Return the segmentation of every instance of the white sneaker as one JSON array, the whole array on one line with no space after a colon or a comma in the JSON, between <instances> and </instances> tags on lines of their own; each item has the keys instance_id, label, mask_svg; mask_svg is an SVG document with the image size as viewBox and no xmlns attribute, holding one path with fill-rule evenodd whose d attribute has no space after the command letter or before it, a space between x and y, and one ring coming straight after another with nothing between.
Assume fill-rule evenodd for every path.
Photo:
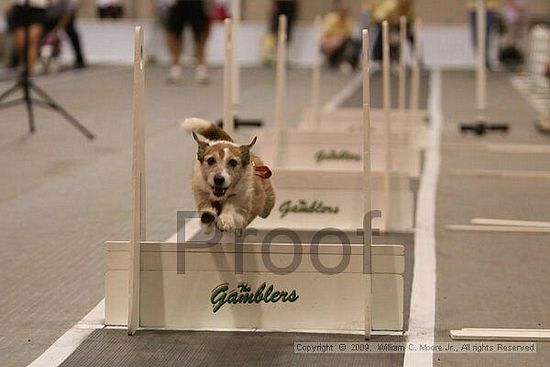
<instances>
[{"instance_id":1,"label":"white sneaker","mask_svg":"<svg viewBox=\"0 0 550 367\"><path fill-rule=\"evenodd\" d=\"M46 73L46 69L44 65L41 61L42 60L37 60L31 72L32 75L37 76L42 75Z\"/></svg>"},{"instance_id":2,"label":"white sneaker","mask_svg":"<svg viewBox=\"0 0 550 367\"><path fill-rule=\"evenodd\" d=\"M348 76L352 74L353 72L353 67L347 62L342 62L339 67L340 71L345 75Z\"/></svg>"},{"instance_id":3,"label":"white sneaker","mask_svg":"<svg viewBox=\"0 0 550 367\"><path fill-rule=\"evenodd\" d=\"M166 80L167 80L168 83L177 83L181 81L182 79L182 70L181 66L176 64L171 66Z\"/></svg>"},{"instance_id":4,"label":"white sneaker","mask_svg":"<svg viewBox=\"0 0 550 367\"><path fill-rule=\"evenodd\" d=\"M196 81L202 84L207 84L209 81L209 74L206 65L197 65L195 75Z\"/></svg>"}]
</instances>

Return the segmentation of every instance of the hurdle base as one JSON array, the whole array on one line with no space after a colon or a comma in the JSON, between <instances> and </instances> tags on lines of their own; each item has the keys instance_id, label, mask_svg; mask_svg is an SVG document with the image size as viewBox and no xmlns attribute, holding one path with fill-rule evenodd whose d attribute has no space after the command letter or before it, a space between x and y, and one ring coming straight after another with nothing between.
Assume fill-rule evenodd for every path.
<instances>
[{"instance_id":1,"label":"hurdle base","mask_svg":"<svg viewBox=\"0 0 550 367\"><path fill-rule=\"evenodd\" d=\"M478 136L483 136L490 132L496 132L509 133L510 128L508 123L491 123L487 121L482 120L478 120L473 122L464 122L460 123L460 132L463 134L469 133L473 133Z\"/></svg>"},{"instance_id":2,"label":"hurdle base","mask_svg":"<svg viewBox=\"0 0 550 367\"><path fill-rule=\"evenodd\" d=\"M550 134L550 117L545 118L547 119L541 118L535 121L535 124L538 131L544 134Z\"/></svg>"},{"instance_id":3,"label":"hurdle base","mask_svg":"<svg viewBox=\"0 0 550 367\"><path fill-rule=\"evenodd\" d=\"M237 129L242 128L240 127L247 128L257 128L261 127L265 124L264 123L262 119L241 119L237 117L234 117L234 127ZM221 119L216 122L218 126L223 128L223 119Z\"/></svg>"}]
</instances>

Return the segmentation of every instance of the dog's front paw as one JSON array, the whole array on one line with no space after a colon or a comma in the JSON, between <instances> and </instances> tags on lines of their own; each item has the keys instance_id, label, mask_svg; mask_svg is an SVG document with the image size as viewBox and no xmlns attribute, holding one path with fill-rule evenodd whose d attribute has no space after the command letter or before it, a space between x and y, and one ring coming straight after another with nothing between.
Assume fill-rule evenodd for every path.
<instances>
[{"instance_id":1,"label":"dog's front paw","mask_svg":"<svg viewBox=\"0 0 550 367\"><path fill-rule=\"evenodd\" d=\"M233 232L238 231L243 229L243 219L238 215L222 214L217 218L216 224L219 230L223 232Z\"/></svg>"},{"instance_id":2,"label":"dog's front paw","mask_svg":"<svg viewBox=\"0 0 550 367\"><path fill-rule=\"evenodd\" d=\"M209 225L213 223L216 219L216 217L215 213L207 211L206 211L201 214L201 223L205 225Z\"/></svg>"}]
</instances>

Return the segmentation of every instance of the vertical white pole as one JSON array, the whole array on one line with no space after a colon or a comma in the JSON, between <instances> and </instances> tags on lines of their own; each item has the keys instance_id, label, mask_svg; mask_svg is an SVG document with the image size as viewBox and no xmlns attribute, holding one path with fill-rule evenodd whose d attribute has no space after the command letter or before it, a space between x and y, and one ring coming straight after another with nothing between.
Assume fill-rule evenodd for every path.
<instances>
[{"instance_id":1,"label":"vertical white pole","mask_svg":"<svg viewBox=\"0 0 550 367\"><path fill-rule=\"evenodd\" d=\"M286 48L287 38L287 18L284 14L279 17L278 42L277 60L276 69L276 80L275 103L274 117L275 131L275 147L274 145L275 159L277 164L279 163L280 151L280 144L281 136L284 130L284 118L285 104L284 102L286 90L286 60L287 52Z\"/></svg>"},{"instance_id":2,"label":"vertical white pole","mask_svg":"<svg viewBox=\"0 0 550 367\"><path fill-rule=\"evenodd\" d=\"M399 77L398 104L398 109L401 114L404 114L406 106L406 68L405 51L405 47L407 39L407 18L404 16L400 16L400 46Z\"/></svg>"},{"instance_id":3,"label":"vertical white pole","mask_svg":"<svg viewBox=\"0 0 550 367\"><path fill-rule=\"evenodd\" d=\"M316 48L315 57L312 70L312 80L311 107L313 115L315 126L319 129L321 124L320 101L321 70L322 56L321 52L322 30L322 19L320 16L316 16L314 24L314 30L316 33L316 39L315 46Z\"/></svg>"},{"instance_id":4,"label":"vertical white pole","mask_svg":"<svg viewBox=\"0 0 550 367\"><path fill-rule=\"evenodd\" d=\"M139 25L135 30L135 51L133 85L133 144L132 187L132 232L129 250L129 266L128 323L128 334L132 336L140 325L140 276L141 244L146 238L146 212L145 181L145 142L144 119L144 75L143 52L143 28Z\"/></svg>"},{"instance_id":5,"label":"vertical white pole","mask_svg":"<svg viewBox=\"0 0 550 367\"><path fill-rule=\"evenodd\" d=\"M422 50L421 45L421 40L422 18L416 18L414 22L414 33L415 39L414 52L414 56L412 68L411 94L410 96L411 102L410 107L413 113L413 118L417 120L420 108L419 105L420 81L420 62Z\"/></svg>"},{"instance_id":6,"label":"vertical white pole","mask_svg":"<svg viewBox=\"0 0 550 367\"><path fill-rule=\"evenodd\" d=\"M390 55L389 32L389 26L387 21L383 21L383 103L384 115L385 129L384 133L385 137L385 161L384 184L384 202L382 215L384 219L385 226L384 230L388 231L390 220L390 195L391 189L390 185L392 166L391 141L391 102L390 79Z\"/></svg>"},{"instance_id":7,"label":"vertical white pole","mask_svg":"<svg viewBox=\"0 0 550 367\"><path fill-rule=\"evenodd\" d=\"M231 12L233 25L232 34L233 60L233 68L232 93L233 116L238 116L240 107L240 69L239 46L239 42L241 19L241 0L232 0L232 10Z\"/></svg>"},{"instance_id":8,"label":"vertical white pole","mask_svg":"<svg viewBox=\"0 0 550 367\"><path fill-rule=\"evenodd\" d=\"M223 120L224 130L231 136L233 136L234 123L233 114L232 86L233 72L233 52L232 43L233 39L232 34L232 21L229 19L225 19L224 25L225 35L225 53L224 76L224 92L223 115Z\"/></svg>"},{"instance_id":9,"label":"vertical white pole","mask_svg":"<svg viewBox=\"0 0 550 367\"><path fill-rule=\"evenodd\" d=\"M364 218L370 218L367 216L371 211L371 165L370 142L370 81L369 68L370 62L369 57L369 50L370 46L368 29L362 30L363 64L363 128L364 132L363 147L363 206ZM366 278L365 301L365 338L369 340L372 326L372 310L371 306L372 296L372 285L371 246L372 240L371 233L364 233L363 238L365 249L363 253L366 257L365 261L367 265Z\"/></svg>"},{"instance_id":10,"label":"vertical white pole","mask_svg":"<svg viewBox=\"0 0 550 367\"><path fill-rule=\"evenodd\" d=\"M486 9L485 0L477 0L477 12L476 16L477 34L477 42L478 48L477 52L476 95L476 103L478 118L479 121L486 121L487 105L487 88L486 61L486 39L487 35L486 14Z\"/></svg>"}]
</instances>

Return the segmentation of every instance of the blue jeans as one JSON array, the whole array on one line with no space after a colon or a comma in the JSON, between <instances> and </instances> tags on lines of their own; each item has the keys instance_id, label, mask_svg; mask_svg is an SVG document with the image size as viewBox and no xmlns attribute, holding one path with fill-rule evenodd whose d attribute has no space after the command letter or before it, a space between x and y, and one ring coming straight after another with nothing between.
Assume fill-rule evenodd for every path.
<instances>
[{"instance_id":1,"label":"blue jeans","mask_svg":"<svg viewBox=\"0 0 550 367\"><path fill-rule=\"evenodd\" d=\"M495 11L487 10L486 15L486 63L489 64L489 58L490 42L489 44L490 37L490 33L494 24L497 15ZM477 52L477 13L473 10L470 14L470 18L472 37L472 41L474 49L474 52Z\"/></svg>"}]
</instances>

